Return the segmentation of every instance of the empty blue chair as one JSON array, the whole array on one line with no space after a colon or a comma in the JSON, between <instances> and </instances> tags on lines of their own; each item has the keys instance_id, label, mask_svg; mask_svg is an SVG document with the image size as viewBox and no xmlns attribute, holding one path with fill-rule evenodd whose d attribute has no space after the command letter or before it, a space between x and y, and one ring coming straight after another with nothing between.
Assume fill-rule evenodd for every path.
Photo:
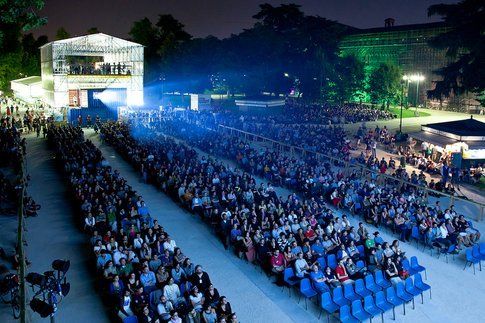
<instances>
[{"instance_id":1,"label":"empty blue chair","mask_svg":"<svg viewBox=\"0 0 485 323\"><path fill-rule=\"evenodd\" d=\"M364 298L364 310L371 316L370 320L372 321L372 319L380 314L382 322L384 321L383 318L383 313L384 311L378 307L376 305L373 297L369 295Z\"/></svg>"},{"instance_id":2,"label":"empty blue chair","mask_svg":"<svg viewBox=\"0 0 485 323\"><path fill-rule=\"evenodd\" d=\"M367 296L372 295L372 292L367 289L364 284L364 280L363 279L359 279L355 281L355 290L356 294L357 294L363 298L364 298Z\"/></svg>"},{"instance_id":3,"label":"empty blue chair","mask_svg":"<svg viewBox=\"0 0 485 323\"><path fill-rule=\"evenodd\" d=\"M403 300L401 298L397 297L394 287L388 287L386 290L386 299L389 303L393 305L394 309L396 306L403 305L404 315L405 313L405 304ZM393 310L394 320L395 318L395 311Z\"/></svg>"},{"instance_id":4,"label":"empty blue chair","mask_svg":"<svg viewBox=\"0 0 485 323\"><path fill-rule=\"evenodd\" d=\"M365 311L364 310L362 306L362 304L360 300L357 300L352 302L352 315L356 318L361 322L363 322L366 320L371 318L371 315Z\"/></svg>"},{"instance_id":5,"label":"empty blue chair","mask_svg":"<svg viewBox=\"0 0 485 323\"><path fill-rule=\"evenodd\" d=\"M366 288L375 294L383 289L381 287L375 283L374 278L375 277L371 274L369 274L364 277Z\"/></svg>"},{"instance_id":6,"label":"empty blue chair","mask_svg":"<svg viewBox=\"0 0 485 323\"><path fill-rule=\"evenodd\" d=\"M483 242L479 244L479 250L481 255L485 255L485 243Z\"/></svg>"},{"instance_id":7,"label":"empty blue chair","mask_svg":"<svg viewBox=\"0 0 485 323\"><path fill-rule=\"evenodd\" d=\"M410 258L411 268L415 273L419 272L419 273L424 271L425 275L425 279L427 280L427 272L425 267L419 264L416 256L413 256Z\"/></svg>"},{"instance_id":8,"label":"empty blue chair","mask_svg":"<svg viewBox=\"0 0 485 323\"><path fill-rule=\"evenodd\" d=\"M416 296L421 295L422 303L424 303L423 294L423 292L415 286L414 287L414 283L412 277L408 277L405 281L405 291L410 294L414 296Z\"/></svg>"},{"instance_id":9,"label":"empty blue chair","mask_svg":"<svg viewBox=\"0 0 485 323\"><path fill-rule=\"evenodd\" d=\"M375 237L374 240L376 244L380 244L380 245L384 244L384 241L382 237L378 236L379 237Z\"/></svg>"},{"instance_id":10,"label":"empty blue chair","mask_svg":"<svg viewBox=\"0 0 485 323\"><path fill-rule=\"evenodd\" d=\"M327 265L334 270L337 266L336 256L334 254L330 254L329 256L328 254L327 261Z\"/></svg>"},{"instance_id":11,"label":"empty blue chair","mask_svg":"<svg viewBox=\"0 0 485 323\"><path fill-rule=\"evenodd\" d=\"M322 270L323 271L326 267L326 261L324 257L319 257L317 260L317 261L319 264Z\"/></svg>"},{"instance_id":12,"label":"empty blue chair","mask_svg":"<svg viewBox=\"0 0 485 323\"><path fill-rule=\"evenodd\" d=\"M365 267L365 265L364 261L360 260L356 262L356 266L359 270Z\"/></svg>"},{"instance_id":13,"label":"empty blue chair","mask_svg":"<svg viewBox=\"0 0 485 323\"><path fill-rule=\"evenodd\" d=\"M287 288L288 286L289 293L290 298L291 296L291 287L292 287L299 283L300 279L294 274L293 268L290 267L285 269L283 275L285 285L284 287L283 285L283 290L286 285Z\"/></svg>"},{"instance_id":14,"label":"empty blue chair","mask_svg":"<svg viewBox=\"0 0 485 323\"><path fill-rule=\"evenodd\" d=\"M422 277L420 273L416 273L418 274L414 275L414 286L424 292L424 291L429 290L430 292L430 300L432 297L431 290L431 286L423 282Z\"/></svg>"},{"instance_id":15,"label":"empty blue chair","mask_svg":"<svg viewBox=\"0 0 485 323\"><path fill-rule=\"evenodd\" d=\"M409 302L412 301L413 306L413 310L415 308L414 297L413 295L407 292L406 292L404 283L402 282L400 282L396 284L396 295L400 298L405 302Z\"/></svg>"},{"instance_id":16,"label":"empty blue chair","mask_svg":"<svg viewBox=\"0 0 485 323\"><path fill-rule=\"evenodd\" d=\"M346 305L350 304L349 300L346 299L343 294L343 288L340 286L333 289L333 301L338 305L341 307L345 305Z\"/></svg>"},{"instance_id":17,"label":"empty blue chair","mask_svg":"<svg viewBox=\"0 0 485 323\"><path fill-rule=\"evenodd\" d=\"M138 323L138 320L136 316L129 316L123 319L123 323Z\"/></svg>"},{"instance_id":18,"label":"empty blue chair","mask_svg":"<svg viewBox=\"0 0 485 323\"><path fill-rule=\"evenodd\" d=\"M333 301L329 292L321 294L321 304L320 302L321 308L319 319L320 319L323 310L325 310L327 314L327 321L329 322L329 315L335 312L339 309L339 305L338 305Z\"/></svg>"},{"instance_id":19,"label":"empty blue chair","mask_svg":"<svg viewBox=\"0 0 485 323\"><path fill-rule=\"evenodd\" d=\"M354 318L350 312L350 306L346 305L345 305L340 308L340 322L345 323L350 323L359 322L355 317Z\"/></svg>"},{"instance_id":20,"label":"empty blue chair","mask_svg":"<svg viewBox=\"0 0 485 323\"><path fill-rule=\"evenodd\" d=\"M353 285L348 283L344 285L344 297L350 301L352 302L356 300L360 300L361 299L354 291Z\"/></svg>"},{"instance_id":21,"label":"empty blue chair","mask_svg":"<svg viewBox=\"0 0 485 323\"><path fill-rule=\"evenodd\" d=\"M420 235L418 226L413 226L412 229L411 233L411 237L415 239L418 247L419 243L422 239L421 234Z\"/></svg>"},{"instance_id":22,"label":"empty blue chair","mask_svg":"<svg viewBox=\"0 0 485 323\"><path fill-rule=\"evenodd\" d=\"M385 312L391 309L393 310L393 316L395 320L395 316L394 305L388 302L383 291L380 291L376 293L376 306L384 312Z\"/></svg>"},{"instance_id":23,"label":"empty blue chair","mask_svg":"<svg viewBox=\"0 0 485 323\"><path fill-rule=\"evenodd\" d=\"M481 266L480 259L477 258L472 255L472 251L471 249L467 249L465 250L466 254L466 262L463 270L465 270L467 266L468 265L472 265L473 267L474 274L476 274L475 264L479 264L480 265L480 269L481 271Z\"/></svg>"},{"instance_id":24,"label":"empty blue chair","mask_svg":"<svg viewBox=\"0 0 485 323\"><path fill-rule=\"evenodd\" d=\"M411 275L415 274L416 273L418 272L412 269L410 264L408 260L406 259L402 259L401 263L403 268L404 269Z\"/></svg>"},{"instance_id":25,"label":"empty blue chair","mask_svg":"<svg viewBox=\"0 0 485 323\"><path fill-rule=\"evenodd\" d=\"M472 249L472 253L473 257L474 257L480 260L485 260L485 256L480 253L479 246L477 245L473 245ZM480 269L481 271L481 266Z\"/></svg>"},{"instance_id":26,"label":"empty blue chair","mask_svg":"<svg viewBox=\"0 0 485 323\"><path fill-rule=\"evenodd\" d=\"M364 246L362 245L358 245L357 248L361 257L363 258L365 257L365 253Z\"/></svg>"},{"instance_id":27,"label":"empty blue chair","mask_svg":"<svg viewBox=\"0 0 485 323\"><path fill-rule=\"evenodd\" d=\"M451 245L447 248L449 249L443 250L439 253L438 259L440 255L443 254L445 255L446 262L448 263L448 255L452 255L452 259L454 260L454 256L456 252L457 248L458 247L454 244Z\"/></svg>"},{"instance_id":28,"label":"empty blue chair","mask_svg":"<svg viewBox=\"0 0 485 323\"><path fill-rule=\"evenodd\" d=\"M305 299L305 306L307 310L307 299L315 296L318 294L313 288L309 279L307 278L305 278L300 281L300 291L301 295L303 295Z\"/></svg>"},{"instance_id":29,"label":"empty blue chair","mask_svg":"<svg viewBox=\"0 0 485 323\"><path fill-rule=\"evenodd\" d=\"M375 272L375 280L376 284L383 288L383 289L387 288L391 286L391 283L387 280L385 278L382 271L381 272L380 270Z\"/></svg>"}]
</instances>

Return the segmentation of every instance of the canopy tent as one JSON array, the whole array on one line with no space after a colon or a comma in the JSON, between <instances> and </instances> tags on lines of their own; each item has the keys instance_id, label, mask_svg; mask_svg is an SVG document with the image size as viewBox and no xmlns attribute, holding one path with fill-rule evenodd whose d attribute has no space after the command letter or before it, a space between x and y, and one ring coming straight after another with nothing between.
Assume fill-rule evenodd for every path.
<instances>
[{"instance_id":1,"label":"canopy tent","mask_svg":"<svg viewBox=\"0 0 485 323\"><path fill-rule=\"evenodd\" d=\"M14 93L15 97L29 103L34 103L42 98L43 92L42 85L42 81L40 76L32 76L28 77L11 81L11 88Z\"/></svg>"}]
</instances>

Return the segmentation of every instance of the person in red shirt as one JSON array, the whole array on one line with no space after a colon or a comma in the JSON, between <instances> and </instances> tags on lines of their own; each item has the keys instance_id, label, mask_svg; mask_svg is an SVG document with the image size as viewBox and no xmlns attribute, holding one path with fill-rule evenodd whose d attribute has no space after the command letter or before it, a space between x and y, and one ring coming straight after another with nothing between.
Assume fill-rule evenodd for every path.
<instances>
[{"instance_id":1,"label":"person in red shirt","mask_svg":"<svg viewBox=\"0 0 485 323\"><path fill-rule=\"evenodd\" d=\"M282 253L280 253L279 249L276 249L271 258L272 271L278 274L279 273L283 272L286 267L286 264L285 259Z\"/></svg>"},{"instance_id":2,"label":"person in red shirt","mask_svg":"<svg viewBox=\"0 0 485 323\"><path fill-rule=\"evenodd\" d=\"M349 277L347 273L346 269L344 265L344 261L342 260L340 260L338 265L335 270L335 275L336 273L337 277L342 284L352 283L353 282Z\"/></svg>"},{"instance_id":3,"label":"person in red shirt","mask_svg":"<svg viewBox=\"0 0 485 323\"><path fill-rule=\"evenodd\" d=\"M308 240L313 241L316 237L315 231L314 231L310 225L308 225L304 235L305 235L305 236Z\"/></svg>"}]
</instances>

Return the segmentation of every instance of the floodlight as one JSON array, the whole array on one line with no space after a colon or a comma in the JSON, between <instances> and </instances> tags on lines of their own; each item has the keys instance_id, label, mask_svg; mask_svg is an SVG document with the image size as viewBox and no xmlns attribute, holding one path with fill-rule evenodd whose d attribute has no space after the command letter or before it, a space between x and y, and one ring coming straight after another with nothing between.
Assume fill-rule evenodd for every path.
<instances>
[{"instance_id":1,"label":"floodlight","mask_svg":"<svg viewBox=\"0 0 485 323\"><path fill-rule=\"evenodd\" d=\"M44 275L37 273L29 273L25 278L26 281L30 284L34 286L38 286L40 287L44 285L46 281L46 277Z\"/></svg>"},{"instance_id":2,"label":"floodlight","mask_svg":"<svg viewBox=\"0 0 485 323\"><path fill-rule=\"evenodd\" d=\"M30 303L30 306L33 311L37 313L43 318L45 318L49 316L54 313L54 307L46 302L41 300L37 298L33 298Z\"/></svg>"},{"instance_id":3,"label":"floodlight","mask_svg":"<svg viewBox=\"0 0 485 323\"><path fill-rule=\"evenodd\" d=\"M52 262L52 267L53 269L63 273L66 274L70 267L70 261L68 260L63 260L57 259Z\"/></svg>"}]
</instances>

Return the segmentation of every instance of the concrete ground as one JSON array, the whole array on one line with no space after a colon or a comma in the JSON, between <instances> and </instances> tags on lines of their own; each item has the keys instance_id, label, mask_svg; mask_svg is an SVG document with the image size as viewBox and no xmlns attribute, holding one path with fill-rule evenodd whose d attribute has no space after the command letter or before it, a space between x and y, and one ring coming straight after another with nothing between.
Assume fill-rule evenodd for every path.
<instances>
[{"instance_id":1,"label":"concrete ground","mask_svg":"<svg viewBox=\"0 0 485 323\"><path fill-rule=\"evenodd\" d=\"M27 272L43 272L51 269L51 262L56 259L69 259L72 264L67 274L68 280L71 284L71 291L59 306L56 316L57 322L109 322L108 316L100 297L94 289L94 280L93 269L90 265L91 252L87 244L87 238L78 228L66 192L66 185L55 164L54 155L48 147L45 139L27 135L27 172L32 177L27 191L42 207L37 217L27 219L27 228L26 239L28 243L25 254L32 263ZM29 307L30 322L46 322L37 314L32 312Z\"/></svg>"},{"instance_id":2,"label":"concrete ground","mask_svg":"<svg viewBox=\"0 0 485 323\"><path fill-rule=\"evenodd\" d=\"M152 201L162 200L164 213L159 217L165 226L187 253L203 264L220 290L228 295L242 322L267 322L266 317L271 316L270 322L278 322L290 320L297 322L309 322L318 320L319 309L316 304L310 302L307 312L295 297L290 298L273 285L267 279L259 270L239 259L230 252L223 250L221 245L204 224L187 212L173 211L179 215L174 220L174 215L167 211L173 208L166 196L145 184L134 182L141 177L110 148L98 142L97 137L92 137L113 166L119 169L124 176L148 199L152 209L158 210ZM447 264L443 257L439 259L435 256L431 256L428 250L424 251L413 243L401 243L402 249L410 256L417 256L421 264L427 268L428 278L426 282L432 286L432 300L426 293L423 306L416 297L416 309L412 310L411 304L407 305L406 317L402 315L402 308L396 309L396 322L477 322L482 320L483 310L479 304L485 300L485 282L482 277L485 273L477 270L476 276L470 267L463 271L464 261L463 255L459 255L454 261L450 258ZM238 296L244 299L238 300L236 295L232 296L234 281L243 293ZM205 241L203 246L190 241L193 235L203 235L201 241ZM394 236L381 230L381 234L386 241L395 240ZM392 320L392 312L387 312L384 316L385 320ZM278 188L278 193L284 195L289 193L287 189ZM478 227L485 233L484 223L477 223ZM224 262L231 266L219 268L219 262ZM360 218L352 218L353 224L359 223ZM191 227L190 236L187 236L187 227ZM267 308L267 302L277 305ZM230 165L235 166L232 161L224 160ZM209 258L204 258L206 253L210 253ZM247 319L245 313L251 313ZM369 230L376 229L368 226ZM261 310L264 316L260 316Z\"/></svg>"}]
</instances>

